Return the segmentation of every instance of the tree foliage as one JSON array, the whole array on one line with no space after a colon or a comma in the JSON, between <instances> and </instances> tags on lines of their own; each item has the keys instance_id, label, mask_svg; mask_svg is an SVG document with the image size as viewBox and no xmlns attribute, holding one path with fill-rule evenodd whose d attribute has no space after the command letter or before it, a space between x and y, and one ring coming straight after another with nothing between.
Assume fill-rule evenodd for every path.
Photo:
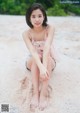
<instances>
[{"instance_id":1,"label":"tree foliage","mask_svg":"<svg viewBox=\"0 0 80 113\"><path fill-rule=\"evenodd\" d=\"M53 7L48 9L47 13L49 16L53 16L51 15L56 16L54 15L59 16L67 16L67 14L63 11L65 10L61 9L57 4Z\"/></svg>"},{"instance_id":2,"label":"tree foliage","mask_svg":"<svg viewBox=\"0 0 80 113\"><path fill-rule=\"evenodd\" d=\"M73 4L75 3L71 4L68 3L64 4L60 2L63 1L63 0L4 0L0 0L0 14L9 14L14 15L12 14L17 15L25 15L25 13L28 7L35 2L39 2L40 3L44 5L42 6L44 6L46 10L48 15L53 16L51 15L56 16L65 16L69 14L68 12L71 12L75 14L80 16L80 3L78 4ZM66 1L68 0L64 0L65 1ZM72 1L74 0L69 0Z\"/></svg>"}]
</instances>

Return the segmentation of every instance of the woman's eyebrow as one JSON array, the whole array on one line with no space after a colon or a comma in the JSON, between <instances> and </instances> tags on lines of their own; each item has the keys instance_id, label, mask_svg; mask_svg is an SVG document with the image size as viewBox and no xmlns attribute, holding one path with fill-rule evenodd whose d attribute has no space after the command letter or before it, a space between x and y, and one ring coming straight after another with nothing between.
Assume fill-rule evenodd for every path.
<instances>
[{"instance_id":1,"label":"woman's eyebrow","mask_svg":"<svg viewBox=\"0 0 80 113\"><path fill-rule=\"evenodd\" d=\"M33 16L37 16L34 14L30 15Z\"/></svg>"},{"instance_id":2,"label":"woman's eyebrow","mask_svg":"<svg viewBox=\"0 0 80 113\"><path fill-rule=\"evenodd\" d=\"M43 14L38 14L41 15Z\"/></svg>"}]
</instances>

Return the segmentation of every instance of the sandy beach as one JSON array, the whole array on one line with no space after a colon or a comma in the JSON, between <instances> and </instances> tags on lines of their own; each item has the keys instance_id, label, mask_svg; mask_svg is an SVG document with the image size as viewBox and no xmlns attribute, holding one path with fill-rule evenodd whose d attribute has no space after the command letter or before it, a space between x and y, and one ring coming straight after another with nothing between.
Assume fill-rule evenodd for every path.
<instances>
[{"instance_id":1,"label":"sandy beach","mask_svg":"<svg viewBox=\"0 0 80 113\"><path fill-rule=\"evenodd\" d=\"M43 111L41 111L37 109L36 108L35 113L80 113L80 17L77 17L70 16L66 17L48 17L48 23L53 24L55 28L54 41L53 39L54 51L57 64L55 69L53 73L52 72L52 77L50 81L50 85L52 86L52 91L50 103L48 107ZM31 79L30 72L26 70L25 64L27 57L29 53L23 40L22 35L23 31L29 28L26 24L24 16L16 16L4 15L0 15L0 106L5 103L10 105L10 113L30 113L29 106L29 101L30 93L29 93L31 86ZM25 77L27 77L26 88L22 89L19 88L21 88L21 84L20 80L21 80ZM1 111L1 106L0 108L0 113Z\"/></svg>"}]
</instances>

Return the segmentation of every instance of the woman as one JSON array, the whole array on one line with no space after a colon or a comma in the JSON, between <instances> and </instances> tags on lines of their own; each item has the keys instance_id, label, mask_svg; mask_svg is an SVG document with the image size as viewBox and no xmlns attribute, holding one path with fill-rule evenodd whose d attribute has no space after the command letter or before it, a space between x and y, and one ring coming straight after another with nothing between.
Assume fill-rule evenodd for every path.
<instances>
[{"instance_id":1,"label":"woman","mask_svg":"<svg viewBox=\"0 0 80 113\"><path fill-rule=\"evenodd\" d=\"M28 30L24 31L23 36L24 41L26 45L30 52L30 57L27 62L27 69L31 71L32 79L32 83L34 91L33 94L32 98L31 103L30 105L35 108L35 107L39 106L39 107L42 111L45 107L46 108L48 102L47 101L48 88L49 80L51 76L52 71L54 68L54 63L55 61L52 53L52 49L51 47L53 39L54 33L54 27L47 24L47 18L46 13L43 6L42 5L38 3L34 3L31 7L30 6L26 13L26 21L28 25L30 28ZM40 88L41 85L41 90ZM42 82L39 82L40 81Z\"/></svg>"}]
</instances>

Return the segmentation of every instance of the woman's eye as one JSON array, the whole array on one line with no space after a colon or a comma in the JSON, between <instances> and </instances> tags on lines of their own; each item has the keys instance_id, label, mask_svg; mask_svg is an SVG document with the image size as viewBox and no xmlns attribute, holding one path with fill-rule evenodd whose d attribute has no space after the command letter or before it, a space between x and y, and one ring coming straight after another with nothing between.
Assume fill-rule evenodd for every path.
<instances>
[{"instance_id":1,"label":"woman's eye","mask_svg":"<svg viewBox=\"0 0 80 113\"><path fill-rule=\"evenodd\" d=\"M32 18L37 18L35 17L40 18L43 16L41 15L37 15L39 16L32 15Z\"/></svg>"},{"instance_id":2,"label":"woman's eye","mask_svg":"<svg viewBox=\"0 0 80 113\"><path fill-rule=\"evenodd\" d=\"M39 18L43 16L39 15Z\"/></svg>"},{"instance_id":3,"label":"woman's eye","mask_svg":"<svg viewBox=\"0 0 80 113\"><path fill-rule=\"evenodd\" d=\"M33 15L32 18L35 18L35 15Z\"/></svg>"}]
</instances>

